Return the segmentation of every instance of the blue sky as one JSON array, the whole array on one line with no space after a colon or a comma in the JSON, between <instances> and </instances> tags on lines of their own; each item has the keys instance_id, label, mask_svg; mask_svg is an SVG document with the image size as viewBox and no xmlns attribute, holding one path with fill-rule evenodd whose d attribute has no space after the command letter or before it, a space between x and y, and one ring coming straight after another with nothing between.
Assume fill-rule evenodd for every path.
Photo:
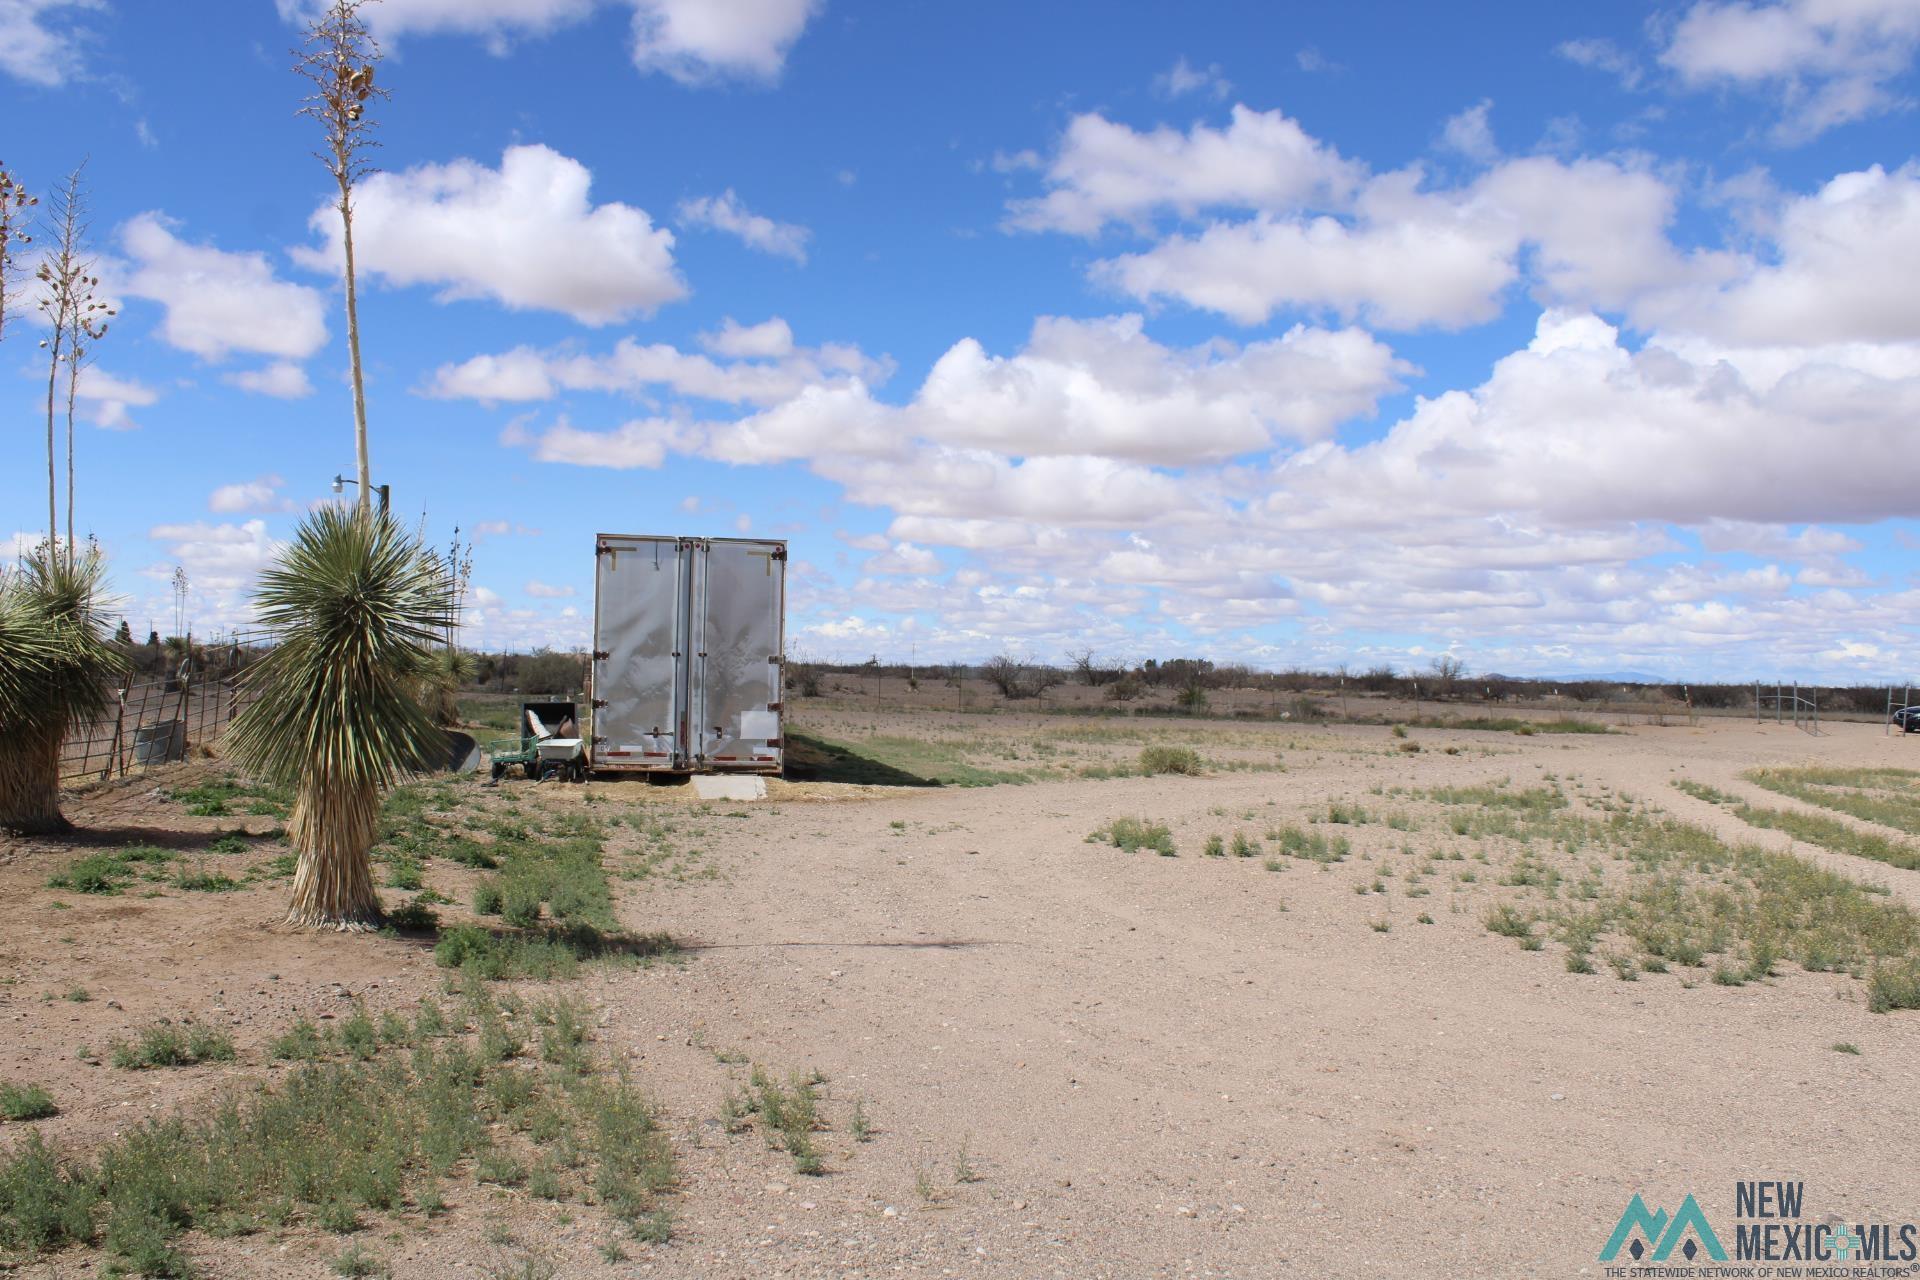
<instances>
[{"instance_id":1,"label":"blue sky","mask_svg":"<svg viewBox=\"0 0 1920 1280\"><path fill-rule=\"evenodd\" d=\"M792 649L828 658L1203 654L1263 666L1422 665L1449 651L1478 671L1648 670L1684 676L1904 679L1912 670L1920 401L1920 170L1912 146L1920 4L1910 0L1477 7L1469 21L1437 6L855 4L839 0L384 0L365 9L383 44L380 173L362 189L357 232L374 474L439 543L458 525L478 537L469 642L520 647L584 642L595 530L788 537L793 545ZM122 312L81 381L77 523L102 539L136 628L171 617L167 578L184 565L198 631L244 623L248 584L353 453L335 219L289 61L305 0L208 0L185 21L133 0L0 0L0 104L7 168L42 193L84 157L99 275ZM0 539L28 545L44 527L44 359L29 315L0 341L0 401L17 443L0 475Z\"/></svg>"}]
</instances>

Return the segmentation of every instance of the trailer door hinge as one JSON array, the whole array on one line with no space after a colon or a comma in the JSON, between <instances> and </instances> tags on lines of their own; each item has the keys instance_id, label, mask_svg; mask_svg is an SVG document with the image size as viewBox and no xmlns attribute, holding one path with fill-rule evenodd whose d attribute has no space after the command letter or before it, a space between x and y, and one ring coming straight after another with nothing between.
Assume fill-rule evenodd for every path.
<instances>
[{"instance_id":1,"label":"trailer door hinge","mask_svg":"<svg viewBox=\"0 0 1920 1280\"><path fill-rule=\"evenodd\" d=\"M771 712L778 713L783 710L783 703L779 702L767 703L767 710Z\"/></svg>"},{"instance_id":2,"label":"trailer door hinge","mask_svg":"<svg viewBox=\"0 0 1920 1280\"><path fill-rule=\"evenodd\" d=\"M609 660L611 656L609 651L599 650L594 650L591 657L595 661L605 661Z\"/></svg>"},{"instance_id":3,"label":"trailer door hinge","mask_svg":"<svg viewBox=\"0 0 1920 1280\"><path fill-rule=\"evenodd\" d=\"M607 700L599 699L595 699L591 701L591 707L597 709L606 707L608 704Z\"/></svg>"}]
</instances>

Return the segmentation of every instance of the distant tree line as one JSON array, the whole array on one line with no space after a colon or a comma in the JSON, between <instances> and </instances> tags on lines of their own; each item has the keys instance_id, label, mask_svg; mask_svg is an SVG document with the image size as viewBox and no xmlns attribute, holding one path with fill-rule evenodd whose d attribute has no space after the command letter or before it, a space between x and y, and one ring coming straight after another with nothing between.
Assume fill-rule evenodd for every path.
<instances>
[{"instance_id":1,"label":"distant tree line","mask_svg":"<svg viewBox=\"0 0 1920 1280\"><path fill-rule=\"evenodd\" d=\"M1119 705L1144 700L1195 711L1206 709L1210 695L1234 689L1297 699L1342 693L1464 704L1540 702L1555 697L1586 705L1625 702L1668 701L1705 710L1751 709L1755 691L1752 683L1623 682L1590 679L1556 680L1470 672L1461 658L1445 654L1422 667L1401 669L1384 663L1354 668L1260 670L1245 664L1182 656L1120 663L1084 649L1067 653L1059 664L1004 653L980 663L886 663L873 656L859 663L790 658L785 669L788 696L801 699L823 696L832 677L858 688L863 682L956 687L963 682L983 683L1010 702L1037 698L1069 683L1101 689L1106 699ZM526 654L474 654L470 690L506 693L577 693L587 688L587 654L542 648ZM1802 685L1799 692L1827 711L1872 714L1886 709L1886 685ZM1296 717L1313 712L1309 703L1290 701ZM1774 685L1762 681L1761 694L1771 697Z\"/></svg>"},{"instance_id":2,"label":"distant tree line","mask_svg":"<svg viewBox=\"0 0 1920 1280\"><path fill-rule=\"evenodd\" d=\"M1259 670L1248 665L1181 656L1132 662L1103 661L1093 650L1069 651L1059 665L1003 654L977 664L888 664L872 658L860 663L793 661L787 667L787 688L793 697L820 697L825 676L919 682L933 680L951 686L962 680L981 681L1009 700L1035 699L1051 689L1071 683L1103 689L1108 700L1123 703L1171 691L1176 706L1204 710L1210 693L1233 690L1297 696L1347 693L1457 703L1537 702L1557 696L1584 705L1614 701L1669 701L1706 710L1750 709L1754 700L1753 683L1634 682L1588 679L1556 680L1470 672L1461 658L1443 654L1424 667L1403 669L1382 663L1360 668ZM1799 692L1826 710L1865 713L1883 713L1888 698L1886 685L1802 685ZM1763 680L1760 693L1770 697L1775 686Z\"/></svg>"}]
</instances>

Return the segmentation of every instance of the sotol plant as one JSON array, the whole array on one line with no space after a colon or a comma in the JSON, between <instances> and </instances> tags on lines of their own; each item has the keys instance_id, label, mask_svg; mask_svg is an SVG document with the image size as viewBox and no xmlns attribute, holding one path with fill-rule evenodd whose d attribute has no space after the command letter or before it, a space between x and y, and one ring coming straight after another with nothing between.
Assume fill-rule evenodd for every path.
<instances>
[{"instance_id":1,"label":"sotol plant","mask_svg":"<svg viewBox=\"0 0 1920 1280\"><path fill-rule=\"evenodd\" d=\"M386 514L327 507L306 518L281 560L263 574L255 599L261 622L283 634L283 643L246 674L251 700L229 728L230 750L240 765L296 792L286 837L299 854L288 923L344 929L371 928L382 917L369 859L384 792L444 751L444 738L419 700L422 679L447 626L453 591L443 564Z\"/></svg>"}]
</instances>

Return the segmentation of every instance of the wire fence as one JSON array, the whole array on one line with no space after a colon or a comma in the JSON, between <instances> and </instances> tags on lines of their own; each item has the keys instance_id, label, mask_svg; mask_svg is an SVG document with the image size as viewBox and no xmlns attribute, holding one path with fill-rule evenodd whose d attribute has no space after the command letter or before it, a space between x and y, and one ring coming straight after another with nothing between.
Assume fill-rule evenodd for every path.
<instances>
[{"instance_id":1,"label":"wire fence","mask_svg":"<svg viewBox=\"0 0 1920 1280\"><path fill-rule=\"evenodd\" d=\"M259 630L163 646L139 646L129 655L134 669L112 689L103 715L70 730L61 750L61 782L76 783L117 778L147 767L187 760L196 749L211 746L247 699L242 675L274 646L274 636Z\"/></svg>"}]
</instances>

